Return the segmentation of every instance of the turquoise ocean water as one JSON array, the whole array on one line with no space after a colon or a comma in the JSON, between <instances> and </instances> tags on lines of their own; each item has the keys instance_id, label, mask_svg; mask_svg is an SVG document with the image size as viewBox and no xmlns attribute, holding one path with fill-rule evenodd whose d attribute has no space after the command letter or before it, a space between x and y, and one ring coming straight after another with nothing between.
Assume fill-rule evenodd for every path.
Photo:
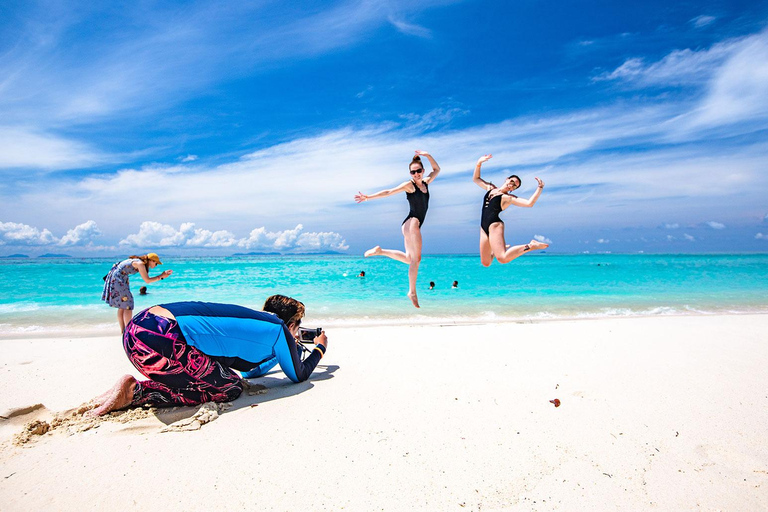
<instances>
[{"instance_id":1,"label":"turquoise ocean water","mask_svg":"<svg viewBox=\"0 0 768 512\"><path fill-rule=\"evenodd\" d=\"M421 264L418 291L422 309L414 309L407 298L407 266L389 259L342 256L264 256L208 258L164 258L162 269L171 268L175 274L161 283L149 285L149 296L139 296L138 289L144 282L137 275L131 279L137 311L158 303L186 300L225 302L259 308L269 294L280 293L297 297L307 305L306 323L328 327L344 325L475 322L616 316L768 312L768 254L729 255L585 255L530 254L506 265L481 266L477 255L426 255ZM115 259L37 259L0 259L0 336L5 338L67 333L108 334L117 330L116 311L100 301L103 279ZM428 290L429 281L436 282L435 290ZM460 282L457 289L450 288L453 280ZM357 277L362 269L367 277Z\"/></svg>"}]
</instances>

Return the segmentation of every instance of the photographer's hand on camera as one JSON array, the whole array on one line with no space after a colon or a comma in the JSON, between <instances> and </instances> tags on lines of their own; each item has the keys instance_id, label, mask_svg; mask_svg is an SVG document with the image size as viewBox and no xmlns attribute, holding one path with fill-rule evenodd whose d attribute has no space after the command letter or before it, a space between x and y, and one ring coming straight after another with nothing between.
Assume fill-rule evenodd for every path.
<instances>
[{"instance_id":1,"label":"photographer's hand on camera","mask_svg":"<svg viewBox=\"0 0 768 512\"><path fill-rule=\"evenodd\" d=\"M327 349L327 344L328 342L327 337L324 331L320 334L320 335L315 338L315 344L317 345L321 345L325 348Z\"/></svg>"}]
</instances>

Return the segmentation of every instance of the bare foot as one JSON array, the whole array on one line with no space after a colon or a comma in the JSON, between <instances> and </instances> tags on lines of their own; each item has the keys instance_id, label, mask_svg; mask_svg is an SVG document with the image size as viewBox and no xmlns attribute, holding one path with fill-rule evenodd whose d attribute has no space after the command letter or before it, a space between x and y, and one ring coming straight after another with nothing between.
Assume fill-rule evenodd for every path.
<instances>
[{"instance_id":1,"label":"bare foot","mask_svg":"<svg viewBox=\"0 0 768 512\"><path fill-rule=\"evenodd\" d=\"M407 295L410 300L411 300L413 304L416 308L420 308L417 296L415 292L409 292Z\"/></svg>"},{"instance_id":2,"label":"bare foot","mask_svg":"<svg viewBox=\"0 0 768 512\"><path fill-rule=\"evenodd\" d=\"M536 240L531 240L528 245L530 248L530 250L541 250L545 249L549 247L549 244L544 243Z\"/></svg>"},{"instance_id":3,"label":"bare foot","mask_svg":"<svg viewBox=\"0 0 768 512\"><path fill-rule=\"evenodd\" d=\"M124 408L131 404L136 384L135 378L130 375L123 375L117 382L111 390L97 398L100 402L96 408L85 413L90 416L101 416L113 411Z\"/></svg>"},{"instance_id":4,"label":"bare foot","mask_svg":"<svg viewBox=\"0 0 768 512\"><path fill-rule=\"evenodd\" d=\"M373 247L375 248L370 249L364 253L364 256L367 257L381 254L381 247L379 246Z\"/></svg>"}]
</instances>

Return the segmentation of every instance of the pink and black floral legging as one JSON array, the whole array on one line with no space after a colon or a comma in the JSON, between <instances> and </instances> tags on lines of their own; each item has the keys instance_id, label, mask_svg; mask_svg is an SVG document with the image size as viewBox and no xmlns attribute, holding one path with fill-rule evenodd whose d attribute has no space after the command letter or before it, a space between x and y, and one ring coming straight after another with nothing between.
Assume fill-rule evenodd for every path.
<instances>
[{"instance_id":1,"label":"pink and black floral legging","mask_svg":"<svg viewBox=\"0 0 768 512\"><path fill-rule=\"evenodd\" d=\"M132 405L150 404L157 406L196 405L211 401L218 402L227 402L236 399L244 389L241 379L235 372L187 343L176 321L152 314L146 310L137 314L126 327L123 339L123 346L128 357L134 366L150 380L139 381L135 389Z\"/></svg>"}]
</instances>

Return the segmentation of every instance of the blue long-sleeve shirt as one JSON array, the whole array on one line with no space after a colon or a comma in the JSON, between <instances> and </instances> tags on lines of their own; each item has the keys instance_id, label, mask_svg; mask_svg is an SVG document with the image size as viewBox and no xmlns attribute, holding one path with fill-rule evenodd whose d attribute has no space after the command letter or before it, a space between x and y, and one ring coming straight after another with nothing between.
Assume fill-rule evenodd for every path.
<instances>
[{"instance_id":1,"label":"blue long-sleeve shirt","mask_svg":"<svg viewBox=\"0 0 768 512\"><path fill-rule=\"evenodd\" d=\"M319 345L302 361L300 357L296 342L282 320L272 313L257 311L237 305L199 302L178 302L159 305L173 314L188 344L228 366L241 372L245 378L257 377L266 373L277 364L293 382L302 382L309 377L324 353L324 347Z\"/></svg>"}]
</instances>

